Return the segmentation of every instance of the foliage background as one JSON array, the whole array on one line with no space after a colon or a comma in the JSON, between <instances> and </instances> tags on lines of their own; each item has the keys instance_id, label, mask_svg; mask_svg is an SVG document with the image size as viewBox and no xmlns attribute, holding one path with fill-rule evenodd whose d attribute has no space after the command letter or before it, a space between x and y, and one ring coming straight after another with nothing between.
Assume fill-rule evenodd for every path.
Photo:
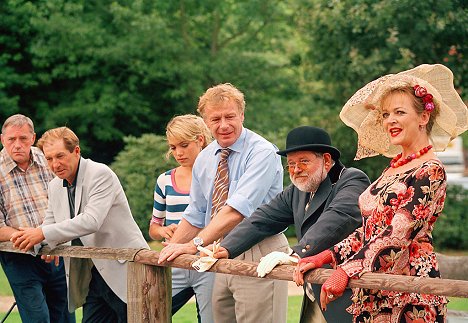
<instances>
[{"instance_id":1,"label":"foliage background","mask_svg":"<svg viewBox=\"0 0 468 323\"><path fill-rule=\"evenodd\" d=\"M151 212L152 191L157 175L172 166L162 157L165 151L164 132L165 123L174 115L195 112L198 98L206 88L221 82L233 83L246 94L247 107L245 126L262 134L281 148L288 129L305 124L321 126L331 133L334 145L341 150L344 164L362 169L374 180L389 161L382 157L354 162L356 135L339 120L338 112L349 97L361 86L383 74L393 73L425 63L442 63L451 68L455 77L455 85L465 102L467 98L467 63L466 59L468 14L467 2L462 0L395 1L373 0L252 0L248 1L126 0L6 0L0 2L0 121L14 113L24 113L34 120L38 136L51 127L67 125L80 137L83 155L113 166L122 181L135 217L145 233ZM440 227L452 227L456 224L466 230L463 212L466 194L456 193L465 197L461 200L448 198L445 211L450 221Z\"/></svg>"}]
</instances>

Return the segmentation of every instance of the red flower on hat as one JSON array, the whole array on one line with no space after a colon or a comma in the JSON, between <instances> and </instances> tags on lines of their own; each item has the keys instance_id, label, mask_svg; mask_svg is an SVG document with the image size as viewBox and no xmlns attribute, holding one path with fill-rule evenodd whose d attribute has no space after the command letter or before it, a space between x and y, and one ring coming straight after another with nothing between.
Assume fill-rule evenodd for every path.
<instances>
[{"instance_id":1,"label":"red flower on hat","mask_svg":"<svg viewBox=\"0 0 468 323\"><path fill-rule=\"evenodd\" d=\"M435 109L435 106L433 102L433 96L429 93L427 93L427 89L424 87L417 85L416 84L413 88L414 90L415 96L422 98L423 103L424 101L425 109L426 111L431 112Z\"/></svg>"},{"instance_id":2,"label":"red flower on hat","mask_svg":"<svg viewBox=\"0 0 468 323\"><path fill-rule=\"evenodd\" d=\"M423 96L422 99L424 103L429 103L433 102L433 96L431 94L427 94Z\"/></svg>"},{"instance_id":3,"label":"red flower on hat","mask_svg":"<svg viewBox=\"0 0 468 323\"><path fill-rule=\"evenodd\" d=\"M422 97L426 95L427 93L427 92L426 88L418 85L416 85L412 88L414 88L415 94L418 97Z\"/></svg>"},{"instance_id":4,"label":"red flower on hat","mask_svg":"<svg viewBox=\"0 0 468 323\"><path fill-rule=\"evenodd\" d=\"M431 102L427 103L425 105L425 110L429 112L432 112L435 108L434 104Z\"/></svg>"}]
</instances>

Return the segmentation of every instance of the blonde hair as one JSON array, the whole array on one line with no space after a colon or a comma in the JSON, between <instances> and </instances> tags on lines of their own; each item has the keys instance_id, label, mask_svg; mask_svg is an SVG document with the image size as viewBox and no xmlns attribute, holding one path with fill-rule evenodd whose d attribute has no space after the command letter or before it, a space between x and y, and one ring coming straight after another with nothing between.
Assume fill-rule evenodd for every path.
<instances>
[{"instance_id":1,"label":"blonde hair","mask_svg":"<svg viewBox=\"0 0 468 323\"><path fill-rule=\"evenodd\" d=\"M210 88L200 97L197 109L198 113L204 118L204 112L207 105L216 105L231 100L235 102L237 106L240 113L243 113L245 109L245 105L244 94L230 83L225 83L214 86Z\"/></svg>"},{"instance_id":2,"label":"blonde hair","mask_svg":"<svg viewBox=\"0 0 468 323\"><path fill-rule=\"evenodd\" d=\"M21 114L15 114L6 119L2 127L2 133L4 133L6 128L10 126L21 127L25 125L28 125L30 129L32 134L34 134L34 126L32 120L28 117Z\"/></svg>"},{"instance_id":3,"label":"blonde hair","mask_svg":"<svg viewBox=\"0 0 468 323\"><path fill-rule=\"evenodd\" d=\"M37 147L43 151L43 146L47 143L58 140L62 139L65 147L69 152L73 152L75 147L79 146L79 139L73 131L67 127L59 127L57 128L51 129L45 132L42 136L37 143Z\"/></svg>"},{"instance_id":4,"label":"blonde hair","mask_svg":"<svg viewBox=\"0 0 468 323\"><path fill-rule=\"evenodd\" d=\"M186 114L188 115L183 115L174 117L169 121L166 127L166 138L181 141L197 141L201 135L203 139L202 149L206 147L212 140L210 131L207 127L202 118L191 114ZM166 155L166 159L169 159L172 153L170 147Z\"/></svg>"},{"instance_id":5,"label":"blonde hair","mask_svg":"<svg viewBox=\"0 0 468 323\"><path fill-rule=\"evenodd\" d=\"M425 110L425 105L422 98L416 96L413 87L410 85L400 87L396 88L392 88L386 91L382 96L380 102L381 107L384 101L388 99L391 94L401 94L406 95L411 98L413 107L418 114L422 114ZM433 101L435 108L430 113L430 117L428 122L426 126L426 134L430 135L435 119L439 115L440 111L440 107L437 101L435 100Z\"/></svg>"}]
</instances>

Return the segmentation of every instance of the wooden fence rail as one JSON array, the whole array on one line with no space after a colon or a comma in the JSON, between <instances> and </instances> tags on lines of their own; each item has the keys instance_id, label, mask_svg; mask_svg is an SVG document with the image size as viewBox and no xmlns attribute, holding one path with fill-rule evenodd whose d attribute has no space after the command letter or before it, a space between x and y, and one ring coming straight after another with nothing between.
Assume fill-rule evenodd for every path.
<instances>
[{"instance_id":1,"label":"wooden fence rail","mask_svg":"<svg viewBox=\"0 0 468 323\"><path fill-rule=\"evenodd\" d=\"M171 322L171 280L170 267L192 269L190 265L200 257L192 255L181 255L172 262L167 262L161 265L158 264L159 252L143 249L121 249L66 246L59 246L53 250L46 247L42 249L41 254L80 258L119 259L129 261L127 282L128 286L128 322ZM364 274L360 279L350 279L349 287L356 287L400 291L468 298L468 282L466 268L468 261L468 257L450 257L442 255L440 259L442 272L444 279L425 278L409 276L369 273ZM252 277L257 277L256 268L258 263L235 260L221 259L209 270L213 272ZM293 265L282 265L277 267L263 279L274 279L292 281ZM320 268L310 272L306 277L306 281L313 283L323 283L331 274L333 270ZM11 246L11 242L0 242L0 251L21 252ZM451 271L447 270L455 266L457 270ZM452 277L443 272L453 273ZM465 268L462 272L460 268Z\"/></svg>"}]
</instances>

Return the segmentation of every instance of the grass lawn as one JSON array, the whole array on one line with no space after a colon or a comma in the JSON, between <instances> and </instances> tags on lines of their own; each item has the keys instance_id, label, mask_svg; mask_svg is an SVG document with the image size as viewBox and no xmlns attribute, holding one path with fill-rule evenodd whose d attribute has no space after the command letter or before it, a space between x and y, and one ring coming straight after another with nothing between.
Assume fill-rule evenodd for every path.
<instances>
[{"instance_id":1,"label":"grass lawn","mask_svg":"<svg viewBox=\"0 0 468 323\"><path fill-rule=\"evenodd\" d=\"M172 322L183 323L191 323L196 322L196 310L195 303L188 303L172 317ZM289 296L288 319L288 323L295 323L299 321L299 315L301 306L302 296ZM18 312L16 311L11 313L5 323L22 323ZM82 314L81 307L76 313L77 322L81 322ZM0 313L0 320L4 317L6 313Z\"/></svg>"},{"instance_id":2,"label":"grass lawn","mask_svg":"<svg viewBox=\"0 0 468 323\"><path fill-rule=\"evenodd\" d=\"M188 303L172 317L172 322L183 323L191 323L196 322L196 310L195 303ZM302 296L290 296L288 299L288 314L287 323L296 323L299 321L299 317L301 306L302 300Z\"/></svg>"},{"instance_id":3,"label":"grass lawn","mask_svg":"<svg viewBox=\"0 0 468 323\"><path fill-rule=\"evenodd\" d=\"M0 267L0 296L11 296L12 294L11 288L1 266Z\"/></svg>"},{"instance_id":4,"label":"grass lawn","mask_svg":"<svg viewBox=\"0 0 468 323\"><path fill-rule=\"evenodd\" d=\"M6 323L22 323L19 313L16 311L13 312L12 311L5 322ZM75 312L76 322L81 322L82 316L82 312L81 308ZM6 314L7 313L0 313L0 319L3 319Z\"/></svg>"},{"instance_id":5,"label":"grass lawn","mask_svg":"<svg viewBox=\"0 0 468 323\"><path fill-rule=\"evenodd\" d=\"M172 322L183 323L191 323L196 322L196 312L195 303L188 303L177 313L172 317ZM290 296L288 300L288 312L287 323L295 323L299 321L299 315L301 306L302 298L301 296ZM449 309L457 310L461 310L468 311L468 299L455 298L451 298L449 305ZM18 312L12 312L5 323L21 323L20 317ZM77 322L81 322L82 313L80 308L76 313ZM0 313L0 319L4 317L5 313Z\"/></svg>"}]
</instances>

